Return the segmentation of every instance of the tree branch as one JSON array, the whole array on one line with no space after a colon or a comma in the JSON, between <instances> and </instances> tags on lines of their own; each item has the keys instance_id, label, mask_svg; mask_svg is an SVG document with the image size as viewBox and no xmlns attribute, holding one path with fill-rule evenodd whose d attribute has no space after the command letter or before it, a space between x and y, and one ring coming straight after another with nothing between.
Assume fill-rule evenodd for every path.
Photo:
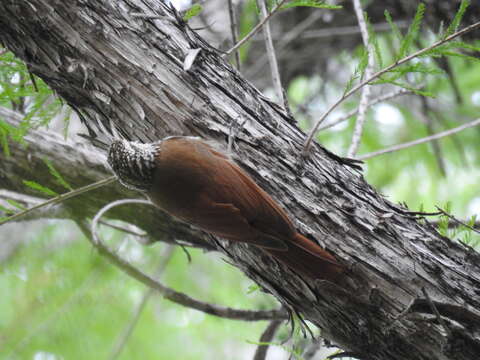
<instances>
[{"instance_id":1,"label":"tree branch","mask_svg":"<svg viewBox=\"0 0 480 360\"><path fill-rule=\"evenodd\" d=\"M363 160L367 159L388 153L397 151L435 140L445 137L450 136L466 129L480 125L480 119L475 120L459 126L436 134L412 141L401 144L395 145L391 147L380 150L359 156L358 157L359 160Z\"/></svg>"},{"instance_id":2,"label":"tree branch","mask_svg":"<svg viewBox=\"0 0 480 360\"><path fill-rule=\"evenodd\" d=\"M238 35L237 32L237 23L236 12L235 7L233 3L233 0L228 0L228 7L230 23L230 28L232 39L232 46L234 46L237 42ZM238 51L236 51L235 54L235 59L237 70L239 71L241 70L240 63L240 56Z\"/></svg>"},{"instance_id":3,"label":"tree branch","mask_svg":"<svg viewBox=\"0 0 480 360\"><path fill-rule=\"evenodd\" d=\"M357 118L354 129L350 146L347 153L347 157L353 157L356 155L360 142L366 118L366 112L368 108L368 104L370 93L370 87L368 84L363 87L358 108ZM352 0L354 8L361 34L364 47L368 53L368 61L364 77L369 78L373 72L374 60L373 54L374 50L370 43L370 41L365 17L359 0Z\"/></svg>"},{"instance_id":4,"label":"tree branch","mask_svg":"<svg viewBox=\"0 0 480 360\"><path fill-rule=\"evenodd\" d=\"M224 56L228 56L239 49L239 48L259 31L264 25L281 7L286 1L287 0L282 0L277 3L277 4L270 12L267 16L262 19L249 33L230 49L224 54Z\"/></svg>"},{"instance_id":5,"label":"tree branch","mask_svg":"<svg viewBox=\"0 0 480 360\"><path fill-rule=\"evenodd\" d=\"M283 88L281 82L280 74L273 44L270 28L269 22L265 22L263 27L263 31L268 60L269 60L270 67L273 85L278 98L282 104L285 104L286 99L284 96ZM256 0L262 16L262 21L269 17L266 5L266 0Z\"/></svg>"},{"instance_id":6,"label":"tree branch","mask_svg":"<svg viewBox=\"0 0 480 360\"><path fill-rule=\"evenodd\" d=\"M282 324L283 320L272 320L265 329L261 336L259 340L259 344L254 355L253 360L265 360L270 345L269 344L273 339L277 331L281 324Z\"/></svg>"},{"instance_id":7,"label":"tree branch","mask_svg":"<svg viewBox=\"0 0 480 360\"><path fill-rule=\"evenodd\" d=\"M378 97L369 102L367 106L369 108L379 103L388 101L403 95L408 95L412 94L412 91L405 89L401 88L386 94ZM319 132L335 126L347 120L358 113L359 109L358 107L352 110L345 114L341 116L333 122L325 124L318 129Z\"/></svg>"}]
</instances>

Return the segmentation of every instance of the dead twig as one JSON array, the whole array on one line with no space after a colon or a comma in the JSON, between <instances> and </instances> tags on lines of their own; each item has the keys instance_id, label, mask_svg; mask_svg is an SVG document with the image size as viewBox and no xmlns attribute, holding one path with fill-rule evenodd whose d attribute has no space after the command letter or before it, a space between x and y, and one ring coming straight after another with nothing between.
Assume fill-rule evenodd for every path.
<instances>
[{"instance_id":1,"label":"dead twig","mask_svg":"<svg viewBox=\"0 0 480 360\"><path fill-rule=\"evenodd\" d=\"M236 51L247 41L260 30L263 26L281 7L286 1L287 0L282 0L274 7L268 15L268 16L263 19L243 38L223 55L223 57L227 57L235 51Z\"/></svg>"},{"instance_id":2,"label":"dead twig","mask_svg":"<svg viewBox=\"0 0 480 360\"><path fill-rule=\"evenodd\" d=\"M423 138L397 145L377 151L366 154L358 157L357 160L363 160L367 159L388 153L397 151L401 150L438 139L449 136L453 134L457 133L466 129L480 125L480 118L475 120L457 127L429 136Z\"/></svg>"}]
</instances>

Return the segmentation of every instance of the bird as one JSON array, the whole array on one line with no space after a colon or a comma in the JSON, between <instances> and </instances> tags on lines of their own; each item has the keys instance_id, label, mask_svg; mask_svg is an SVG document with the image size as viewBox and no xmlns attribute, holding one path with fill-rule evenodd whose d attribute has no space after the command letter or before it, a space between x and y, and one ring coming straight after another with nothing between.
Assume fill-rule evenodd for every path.
<instances>
[{"instance_id":1,"label":"bird","mask_svg":"<svg viewBox=\"0 0 480 360\"><path fill-rule=\"evenodd\" d=\"M176 218L213 235L229 241L247 243L260 249L296 272L314 279L334 281L347 269L332 254L298 232L287 214L273 198L257 185L250 175L238 165L227 155L209 142L197 137L187 136L171 136L152 143L143 143L118 139L113 140L109 149L107 161L120 183L129 188L145 193L154 205Z\"/></svg>"}]
</instances>

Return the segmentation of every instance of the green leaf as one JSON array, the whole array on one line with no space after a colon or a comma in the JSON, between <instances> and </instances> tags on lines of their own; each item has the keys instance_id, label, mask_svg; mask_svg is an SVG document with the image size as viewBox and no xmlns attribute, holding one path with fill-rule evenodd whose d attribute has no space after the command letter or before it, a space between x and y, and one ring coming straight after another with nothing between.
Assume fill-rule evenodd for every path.
<instances>
[{"instance_id":1,"label":"green leaf","mask_svg":"<svg viewBox=\"0 0 480 360\"><path fill-rule=\"evenodd\" d=\"M187 21L201 13L202 9L203 10L202 6L198 4L194 4L191 8L188 9L183 17L183 21Z\"/></svg>"},{"instance_id":2,"label":"green leaf","mask_svg":"<svg viewBox=\"0 0 480 360\"><path fill-rule=\"evenodd\" d=\"M432 49L432 50L428 52L428 56L437 57L445 56L448 57L459 57L464 59L473 61L478 62L480 61L480 58L473 56L465 54L459 52L449 51L441 49Z\"/></svg>"},{"instance_id":3,"label":"green leaf","mask_svg":"<svg viewBox=\"0 0 480 360\"><path fill-rule=\"evenodd\" d=\"M362 78L365 72L366 68L368 64L368 54L367 50L363 47L361 57L359 63L355 69L351 77L348 81L344 90L343 95L347 93L351 90L356 79Z\"/></svg>"},{"instance_id":4,"label":"green leaf","mask_svg":"<svg viewBox=\"0 0 480 360\"><path fill-rule=\"evenodd\" d=\"M68 190L73 190L73 189L68 183L54 167L52 163L49 159L45 158L42 158L43 161L47 166L51 175L54 176L58 183L64 187Z\"/></svg>"},{"instance_id":5,"label":"green leaf","mask_svg":"<svg viewBox=\"0 0 480 360\"><path fill-rule=\"evenodd\" d=\"M444 71L434 66L429 66L421 62L418 62L414 64L405 64L389 71L388 73L397 73L401 75L399 76L403 76L409 73L421 73L426 74L437 75L444 74Z\"/></svg>"},{"instance_id":6,"label":"green leaf","mask_svg":"<svg viewBox=\"0 0 480 360\"><path fill-rule=\"evenodd\" d=\"M23 183L27 186L33 189L41 192L47 195L52 196L57 196L58 194L54 191L48 188L41 185L34 181L31 181L23 180Z\"/></svg>"},{"instance_id":7,"label":"green leaf","mask_svg":"<svg viewBox=\"0 0 480 360\"><path fill-rule=\"evenodd\" d=\"M7 199L6 201L11 205L18 209L24 211L22 210L26 210L26 207L21 204L18 202L12 199Z\"/></svg>"},{"instance_id":8,"label":"green leaf","mask_svg":"<svg viewBox=\"0 0 480 360\"><path fill-rule=\"evenodd\" d=\"M14 212L13 210L3 206L3 205L0 204L0 211L4 212L6 214L13 214ZM6 217L0 217L0 222L4 220L2 219L6 219Z\"/></svg>"},{"instance_id":9,"label":"green leaf","mask_svg":"<svg viewBox=\"0 0 480 360\"><path fill-rule=\"evenodd\" d=\"M0 145L2 146L4 154L8 157L10 156L10 151L8 141L8 131L1 126L1 120L0 123Z\"/></svg>"},{"instance_id":10,"label":"green leaf","mask_svg":"<svg viewBox=\"0 0 480 360\"><path fill-rule=\"evenodd\" d=\"M313 0L293 0L282 6L281 9L286 9L296 7L310 7L326 9L332 10L341 9L344 7L337 5L326 4L325 1Z\"/></svg>"},{"instance_id":11,"label":"green leaf","mask_svg":"<svg viewBox=\"0 0 480 360\"><path fill-rule=\"evenodd\" d=\"M391 28L393 34L401 41L402 41L403 37L398 27L393 21L391 16L387 9L384 13L384 14L387 21Z\"/></svg>"},{"instance_id":12,"label":"green leaf","mask_svg":"<svg viewBox=\"0 0 480 360\"><path fill-rule=\"evenodd\" d=\"M400 59L406 56L406 55L410 49L413 42L417 37L423 18L425 10L425 6L423 3L419 3L415 16L412 23L409 28L407 34L402 41L397 59Z\"/></svg>"},{"instance_id":13,"label":"green leaf","mask_svg":"<svg viewBox=\"0 0 480 360\"><path fill-rule=\"evenodd\" d=\"M453 20L448 27L443 37L444 38L445 38L452 34L456 32L461 21L464 15L466 10L470 4L470 0L462 0L459 9L455 15L454 19Z\"/></svg>"},{"instance_id":14,"label":"green leaf","mask_svg":"<svg viewBox=\"0 0 480 360\"><path fill-rule=\"evenodd\" d=\"M260 288L260 286L256 284L252 284L248 287L247 292L247 294L250 294L259 290Z\"/></svg>"},{"instance_id":15,"label":"green leaf","mask_svg":"<svg viewBox=\"0 0 480 360\"><path fill-rule=\"evenodd\" d=\"M438 53L445 50L462 49L463 49L476 52L480 52L480 47L460 41L449 41L448 43L438 46L423 54L424 55L428 55L432 53Z\"/></svg>"},{"instance_id":16,"label":"green leaf","mask_svg":"<svg viewBox=\"0 0 480 360\"><path fill-rule=\"evenodd\" d=\"M411 86L412 85L397 82L393 82L394 85L401 87L410 91L413 92L413 93L421 96L435 98L435 94L431 92L423 90L418 89Z\"/></svg>"},{"instance_id":17,"label":"green leaf","mask_svg":"<svg viewBox=\"0 0 480 360\"><path fill-rule=\"evenodd\" d=\"M363 78L365 72L368 65L368 53L366 49L364 49L360 61L356 70L355 69L355 73L359 75L361 79L362 78Z\"/></svg>"}]
</instances>

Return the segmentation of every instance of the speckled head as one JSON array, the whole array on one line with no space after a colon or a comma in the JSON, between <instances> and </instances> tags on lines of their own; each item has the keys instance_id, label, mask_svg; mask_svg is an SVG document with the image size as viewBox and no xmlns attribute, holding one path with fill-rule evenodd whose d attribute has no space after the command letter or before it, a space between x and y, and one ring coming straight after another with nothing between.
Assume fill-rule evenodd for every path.
<instances>
[{"instance_id":1,"label":"speckled head","mask_svg":"<svg viewBox=\"0 0 480 360\"><path fill-rule=\"evenodd\" d=\"M110 146L109 150L108 159L109 164L121 183L128 188L143 191L148 191L152 188L155 166L155 157L158 150L158 143L143 144L138 142L132 142L124 140L114 140Z\"/></svg>"}]
</instances>

